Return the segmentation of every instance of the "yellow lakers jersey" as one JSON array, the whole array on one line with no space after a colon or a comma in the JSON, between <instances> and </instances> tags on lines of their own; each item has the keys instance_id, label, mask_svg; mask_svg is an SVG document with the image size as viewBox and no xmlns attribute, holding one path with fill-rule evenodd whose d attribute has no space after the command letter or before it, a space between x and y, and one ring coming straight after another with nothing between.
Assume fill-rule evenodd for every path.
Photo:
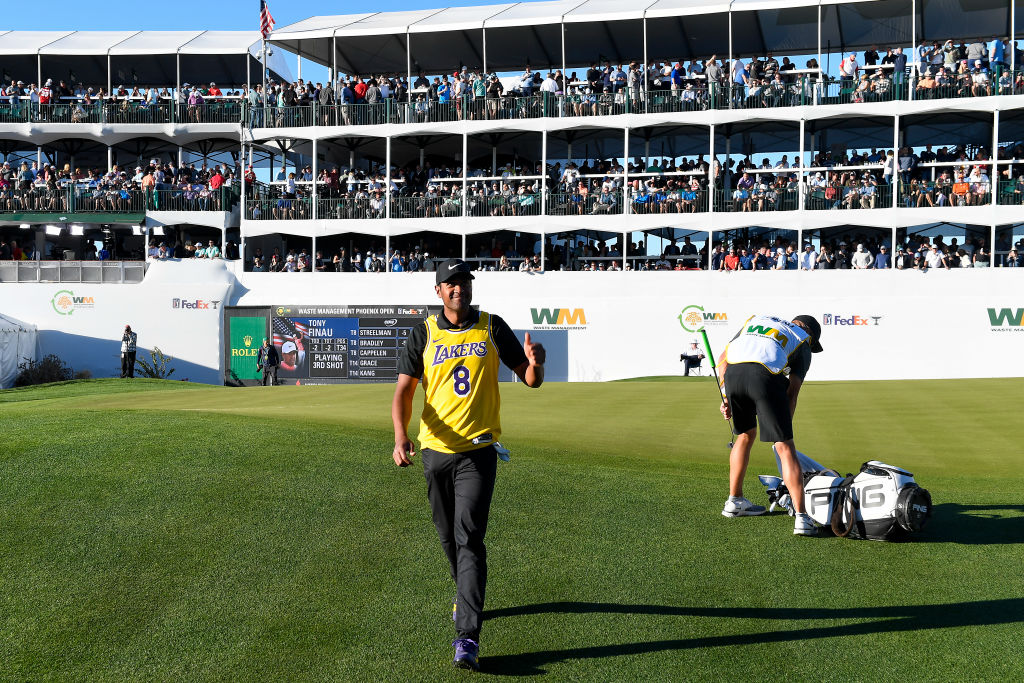
<instances>
[{"instance_id":1,"label":"yellow lakers jersey","mask_svg":"<svg viewBox=\"0 0 1024 683\"><path fill-rule=\"evenodd\" d=\"M465 329L440 329L435 314L425 321L428 336L423 353L423 381L425 397L419 434L420 447L442 452L455 453L480 448L497 441L500 435L500 400L498 386L499 354L490 334L490 314L481 311L475 324Z\"/></svg>"}]
</instances>

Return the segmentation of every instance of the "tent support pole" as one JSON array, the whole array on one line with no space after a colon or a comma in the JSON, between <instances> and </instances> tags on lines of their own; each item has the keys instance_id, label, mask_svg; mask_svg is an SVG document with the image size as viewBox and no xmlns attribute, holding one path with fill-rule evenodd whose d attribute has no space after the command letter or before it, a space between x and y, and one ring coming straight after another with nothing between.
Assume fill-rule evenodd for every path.
<instances>
[{"instance_id":1,"label":"tent support pole","mask_svg":"<svg viewBox=\"0 0 1024 683\"><path fill-rule=\"evenodd\" d=\"M548 135L546 130L542 130L542 152L541 175L540 185L541 197L541 216L547 216L547 193L548 189L547 182L548 178L547 159L547 153Z\"/></svg>"},{"instance_id":2,"label":"tent support pole","mask_svg":"<svg viewBox=\"0 0 1024 683\"><path fill-rule=\"evenodd\" d=\"M729 109L733 109L732 89L734 85L735 73L734 75L735 56L733 53L733 30L731 2L728 14L728 42L729 58L730 62L729 67L729 73L726 74L728 84L727 92L729 95Z\"/></svg>"},{"instance_id":3,"label":"tent support pole","mask_svg":"<svg viewBox=\"0 0 1024 683\"><path fill-rule=\"evenodd\" d=\"M898 113L894 117L893 143L894 165L892 176L892 208L896 208L898 204L899 175L898 161L900 153L899 127L900 117Z\"/></svg>"},{"instance_id":4,"label":"tent support pole","mask_svg":"<svg viewBox=\"0 0 1024 683\"><path fill-rule=\"evenodd\" d=\"M392 136L387 136L386 141L385 167L386 189L385 193L386 202L385 211L385 217L390 219L392 214L392 200L393 200L391 187L392 181L391 170ZM353 160L354 150L350 150L350 160L349 169L351 173L353 169Z\"/></svg>"},{"instance_id":5,"label":"tent support pole","mask_svg":"<svg viewBox=\"0 0 1024 683\"><path fill-rule=\"evenodd\" d=\"M802 214L805 208L806 180L803 170L805 163L805 120L802 116L799 123L799 159L798 182L798 198L799 204L798 211Z\"/></svg>"},{"instance_id":6,"label":"tent support pole","mask_svg":"<svg viewBox=\"0 0 1024 683\"><path fill-rule=\"evenodd\" d=\"M990 159L992 163L990 176L991 202L994 208L996 206L999 192L999 181L997 161L998 157L999 130L1000 120L1000 111L997 107L993 113L992 140L992 145L990 151ZM990 249L995 249L994 243L990 245Z\"/></svg>"},{"instance_id":7,"label":"tent support pole","mask_svg":"<svg viewBox=\"0 0 1024 683\"><path fill-rule=\"evenodd\" d=\"M318 217L318 197L317 188L318 166L317 139L315 136L312 141L312 176L313 180L311 197L312 199L312 208L311 215L315 221ZM314 249L315 247L315 235L314 237Z\"/></svg>"},{"instance_id":8,"label":"tent support pole","mask_svg":"<svg viewBox=\"0 0 1024 683\"><path fill-rule=\"evenodd\" d=\"M819 75L820 77L821 69L820 64L822 60L821 48L822 46L822 8L819 2L817 10L817 60Z\"/></svg>"},{"instance_id":9,"label":"tent support pole","mask_svg":"<svg viewBox=\"0 0 1024 683\"><path fill-rule=\"evenodd\" d=\"M622 213L628 213L627 209L629 202L629 181L628 166L629 162L630 128L624 127L623 170ZM623 244L623 254L625 251L625 247Z\"/></svg>"},{"instance_id":10,"label":"tent support pole","mask_svg":"<svg viewBox=\"0 0 1024 683\"><path fill-rule=\"evenodd\" d=\"M715 124L711 124L709 128L709 163L707 175L708 199L708 213L714 213L715 207L716 176L714 166L716 162L715 151ZM709 243L708 254L710 260L710 241Z\"/></svg>"},{"instance_id":11,"label":"tent support pole","mask_svg":"<svg viewBox=\"0 0 1024 683\"><path fill-rule=\"evenodd\" d=\"M469 202L468 191L468 134L463 131L462 138L462 214L464 217L468 215L468 206ZM465 250L463 241L463 257L465 257ZM421 148L421 160L423 153L423 148Z\"/></svg>"},{"instance_id":12,"label":"tent support pole","mask_svg":"<svg viewBox=\"0 0 1024 683\"><path fill-rule=\"evenodd\" d=\"M646 15L646 8L642 19L643 37L643 60L641 66L644 74L643 83L644 114L648 111L648 98L646 94L649 89L648 45L648 37ZM628 94L631 96L634 94Z\"/></svg>"}]
</instances>

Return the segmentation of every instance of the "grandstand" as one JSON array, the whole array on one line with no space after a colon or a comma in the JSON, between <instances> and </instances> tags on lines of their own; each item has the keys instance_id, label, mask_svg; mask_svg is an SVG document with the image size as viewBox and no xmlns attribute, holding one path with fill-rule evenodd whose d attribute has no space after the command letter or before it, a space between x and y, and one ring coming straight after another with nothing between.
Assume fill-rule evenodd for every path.
<instances>
[{"instance_id":1,"label":"grandstand","mask_svg":"<svg viewBox=\"0 0 1024 683\"><path fill-rule=\"evenodd\" d=\"M429 270L440 257L464 256L482 270L515 271L521 291L584 300L576 271L632 271L620 277L691 291L668 318L680 335L679 308L730 292L741 298L750 286L724 280L729 270L845 269L854 263L857 243L870 253L872 269L928 270L1018 266L1024 186L1024 85L1017 0L965 4L954 0L661 0L629 8L603 0L559 1L316 17L273 31L269 69L261 67L258 32L9 32L0 34L0 155L0 236L25 259L0 263L0 282L181 283L212 277L220 300L236 305L411 303L407 272ZM285 57L313 61L328 72L319 83L291 77ZM785 295L803 286L778 273L763 293ZM840 296L854 286L837 273L820 294ZM197 365L226 374L224 357L208 352ZM593 364L567 378L604 379L630 372L600 373ZM366 272L393 271L370 287L347 279ZM314 279L282 280L264 273L305 271ZM644 275L653 270L706 270L706 274ZM217 259L184 264L207 252L212 238ZM980 367L962 371L982 376L998 371ZM662 375L669 369L660 361L647 370ZM229 332L219 319L211 335Z\"/></svg>"}]
</instances>

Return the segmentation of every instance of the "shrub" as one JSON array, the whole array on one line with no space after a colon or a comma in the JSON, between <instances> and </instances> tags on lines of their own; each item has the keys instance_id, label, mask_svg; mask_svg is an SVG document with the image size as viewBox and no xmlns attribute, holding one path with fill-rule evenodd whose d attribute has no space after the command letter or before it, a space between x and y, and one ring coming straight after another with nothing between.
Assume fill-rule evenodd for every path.
<instances>
[{"instance_id":1,"label":"shrub","mask_svg":"<svg viewBox=\"0 0 1024 683\"><path fill-rule=\"evenodd\" d=\"M139 367L139 377L158 379L167 379L174 373L174 369L168 367L173 358L164 354L158 347L154 346L148 361L140 357L136 360Z\"/></svg>"},{"instance_id":2,"label":"shrub","mask_svg":"<svg viewBox=\"0 0 1024 683\"><path fill-rule=\"evenodd\" d=\"M54 382L67 381L72 379L74 375L71 367L67 365L56 355L51 354L38 361L26 359L18 365L19 373L14 382L14 387L21 387Z\"/></svg>"}]
</instances>

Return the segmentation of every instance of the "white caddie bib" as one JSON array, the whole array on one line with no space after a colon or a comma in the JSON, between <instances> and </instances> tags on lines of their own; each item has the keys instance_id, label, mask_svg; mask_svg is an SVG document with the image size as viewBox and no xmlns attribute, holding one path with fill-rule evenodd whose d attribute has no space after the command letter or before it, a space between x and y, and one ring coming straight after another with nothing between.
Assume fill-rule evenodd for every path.
<instances>
[{"instance_id":1,"label":"white caddie bib","mask_svg":"<svg viewBox=\"0 0 1024 683\"><path fill-rule=\"evenodd\" d=\"M806 331L789 321L769 316L751 316L744 324L738 336L726 346L726 359L729 364L748 363L759 363L773 374L783 373L789 366L789 360L802 343L809 342L810 336Z\"/></svg>"}]
</instances>

